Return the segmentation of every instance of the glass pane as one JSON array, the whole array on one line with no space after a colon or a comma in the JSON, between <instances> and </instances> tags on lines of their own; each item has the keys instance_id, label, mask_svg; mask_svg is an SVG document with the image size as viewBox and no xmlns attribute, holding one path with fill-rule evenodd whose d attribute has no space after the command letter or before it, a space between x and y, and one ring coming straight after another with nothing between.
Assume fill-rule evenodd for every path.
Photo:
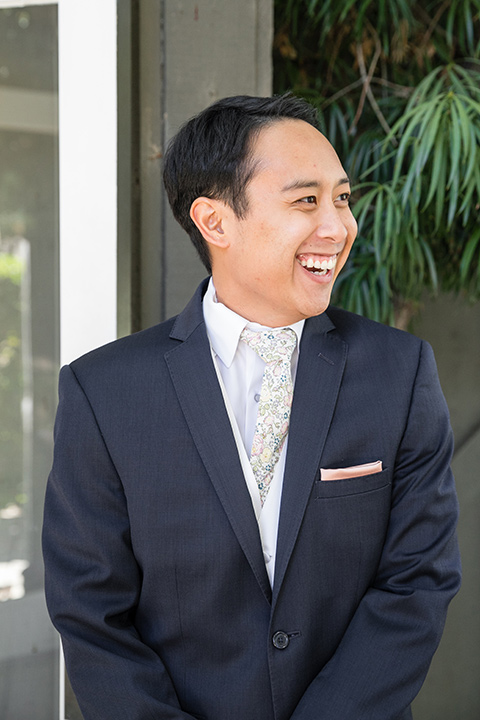
<instances>
[{"instance_id":1,"label":"glass pane","mask_svg":"<svg viewBox=\"0 0 480 720\"><path fill-rule=\"evenodd\" d=\"M56 380L58 372L58 147L57 114L57 9L55 5L0 8L0 472L0 717L9 720L51 720L58 717L58 642L47 615L43 595L43 570L40 545L43 497L52 454L52 430L56 401Z\"/></svg>"}]
</instances>

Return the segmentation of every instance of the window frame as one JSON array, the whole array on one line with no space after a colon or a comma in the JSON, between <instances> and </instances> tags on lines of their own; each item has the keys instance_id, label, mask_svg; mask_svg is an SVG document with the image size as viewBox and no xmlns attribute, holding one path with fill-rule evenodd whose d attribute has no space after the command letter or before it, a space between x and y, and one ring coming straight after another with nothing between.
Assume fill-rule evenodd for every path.
<instances>
[{"instance_id":1,"label":"window frame","mask_svg":"<svg viewBox=\"0 0 480 720\"><path fill-rule=\"evenodd\" d=\"M117 337L117 269L118 227L117 172L118 168L117 29L117 0L82 0L82 7L71 0L0 0L0 9L27 8L31 6L49 5L58 7L58 57L59 201L59 254L60 364L65 364L82 354ZM60 661L58 711L59 720L66 720L66 680L62 649L59 642Z\"/></svg>"}]
</instances>

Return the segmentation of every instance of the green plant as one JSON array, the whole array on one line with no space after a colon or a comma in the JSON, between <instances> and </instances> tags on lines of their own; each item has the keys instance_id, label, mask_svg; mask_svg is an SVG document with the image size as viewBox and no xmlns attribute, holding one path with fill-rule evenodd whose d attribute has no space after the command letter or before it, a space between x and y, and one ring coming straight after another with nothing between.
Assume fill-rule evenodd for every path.
<instances>
[{"instance_id":1,"label":"green plant","mask_svg":"<svg viewBox=\"0 0 480 720\"><path fill-rule=\"evenodd\" d=\"M20 285L25 269L24 263L15 253L4 250L0 243L0 452L2 460L0 466L0 510L10 503L17 502L17 498L22 488L22 417L21 413L23 390L21 347L21 302Z\"/></svg>"},{"instance_id":2,"label":"green plant","mask_svg":"<svg viewBox=\"0 0 480 720\"><path fill-rule=\"evenodd\" d=\"M354 209L359 225L359 235L347 267L337 282L335 301L347 308L382 321L406 327L426 288L435 293L440 289L465 294L472 300L480 299L480 39L480 0L453 0L446 2L413 2L409 0L366 0L335 3L330 0L276 0L275 91L280 92L290 89L312 101L319 109L321 128L332 141L354 183Z\"/></svg>"}]
</instances>

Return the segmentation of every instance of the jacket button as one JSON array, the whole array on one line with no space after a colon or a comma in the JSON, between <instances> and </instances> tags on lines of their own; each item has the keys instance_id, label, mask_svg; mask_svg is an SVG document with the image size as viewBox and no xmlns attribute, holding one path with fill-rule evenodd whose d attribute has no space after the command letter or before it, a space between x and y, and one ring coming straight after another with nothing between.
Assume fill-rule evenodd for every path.
<instances>
[{"instance_id":1,"label":"jacket button","mask_svg":"<svg viewBox=\"0 0 480 720\"><path fill-rule=\"evenodd\" d=\"M280 650L285 649L289 644L289 637L285 632L281 631L277 631L273 636L272 640L274 647Z\"/></svg>"}]
</instances>

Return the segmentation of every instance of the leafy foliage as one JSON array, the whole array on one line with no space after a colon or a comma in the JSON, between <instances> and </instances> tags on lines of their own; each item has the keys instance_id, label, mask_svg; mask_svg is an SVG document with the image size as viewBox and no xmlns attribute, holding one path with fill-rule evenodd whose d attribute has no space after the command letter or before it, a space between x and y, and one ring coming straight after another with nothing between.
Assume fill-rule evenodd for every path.
<instances>
[{"instance_id":1,"label":"leafy foliage","mask_svg":"<svg viewBox=\"0 0 480 720\"><path fill-rule=\"evenodd\" d=\"M401 0L347 0L342 3L325 0L276 0L275 92L291 89L318 107L321 129L334 144L354 184L354 208L360 231L348 265L336 285L336 301L347 308L385 322L406 325L425 288L466 293L473 301L480 299L480 0L447 0L440 2Z\"/></svg>"},{"instance_id":2,"label":"leafy foliage","mask_svg":"<svg viewBox=\"0 0 480 720\"><path fill-rule=\"evenodd\" d=\"M11 503L16 502L22 483L21 464L17 460L22 457L22 432L21 401L23 393L20 332L21 318L21 303L19 286L24 269L22 261L14 254L3 250L0 244L0 405L1 411L0 442L0 456L2 460L0 467L0 509Z\"/></svg>"}]
</instances>

